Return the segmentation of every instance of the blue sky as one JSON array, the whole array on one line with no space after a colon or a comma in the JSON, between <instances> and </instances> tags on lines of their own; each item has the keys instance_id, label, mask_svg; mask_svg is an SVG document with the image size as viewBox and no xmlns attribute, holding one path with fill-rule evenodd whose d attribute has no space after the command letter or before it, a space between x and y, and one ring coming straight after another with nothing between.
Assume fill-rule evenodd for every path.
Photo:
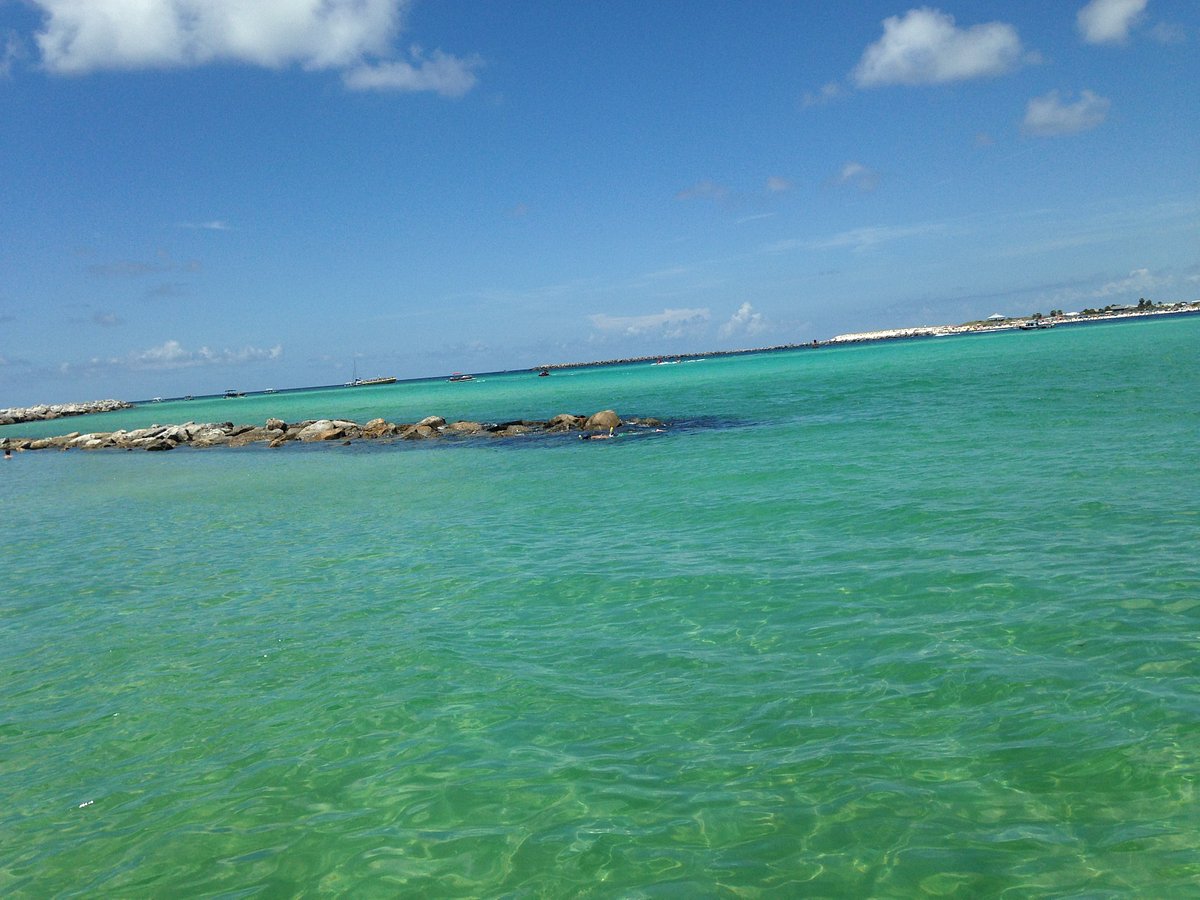
<instances>
[{"instance_id":1,"label":"blue sky","mask_svg":"<svg viewBox=\"0 0 1200 900\"><path fill-rule=\"evenodd\" d=\"M0 407L107 397L130 399L343 382L358 374L407 377L534 366L538 364L804 342L846 332L1128 302L1200 298L1200 6L1192 0L979 0L919 6L898 2L459 2L455 0L0 0Z\"/></svg>"}]
</instances>

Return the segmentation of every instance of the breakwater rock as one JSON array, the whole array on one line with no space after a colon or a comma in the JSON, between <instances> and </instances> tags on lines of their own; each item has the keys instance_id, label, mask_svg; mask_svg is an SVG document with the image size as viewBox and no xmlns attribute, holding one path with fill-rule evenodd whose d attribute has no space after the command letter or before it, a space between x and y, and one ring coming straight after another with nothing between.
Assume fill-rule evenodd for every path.
<instances>
[{"instance_id":1,"label":"breakwater rock","mask_svg":"<svg viewBox=\"0 0 1200 900\"><path fill-rule=\"evenodd\" d=\"M0 426L33 421L39 421L133 408L133 404L123 401L109 399L105 400L77 403L43 405L27 408L10 408L0 410Z\"/></svg>"},{"instance_id":2,"label":"breakwater rock","mask_svg":"<svg viewBox=\"0 0 1200 900\"><path fill-rule=\"evenodd\" d=\"M114 449L160 451L186 446L197 448L245 446L251 444L264 444L273 448L292 442L310 443L329 442L347 443L357 440L425 440L471 437L513 438L526 435L577 432L584 436L590 433L661 428L664 423L654 418L633 418L622 420L613 409L589 415L559 414L548 420L517 420L495 423L468 421L448 422L440 416L430 416L414 423L393 423L379 417L363 424L343 419L320 419L289 423L277 418L267 419L262 425L188 422L180 425L155 425L137 430L85 433L74 432L57 437L36 439L0 438L0 450L82 449L87 450Z\"/></svg>"}]
</instances>

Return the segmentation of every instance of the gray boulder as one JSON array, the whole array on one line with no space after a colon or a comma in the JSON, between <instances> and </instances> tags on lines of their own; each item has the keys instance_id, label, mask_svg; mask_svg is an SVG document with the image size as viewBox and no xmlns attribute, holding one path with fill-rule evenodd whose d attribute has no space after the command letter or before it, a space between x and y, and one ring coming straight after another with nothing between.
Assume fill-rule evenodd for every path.
<instances>
[{"instance_id":1,"label":"gray boulder","mask_svg":"<svg viewBox=\"0 0 1200 900\"><path fill-rule=\"evenodd\" d=\"M339 439L344 436L344 431L334 421L323 419L314 422L301 429L298 436L300 441L307 442L325 441Z\"/></svg>"},{"instance_id":2,"label":"gray boulder","mask_svg":"<svg viewBox=\"0 0 1200 900\"><path fill-rule=\"evenodd\" d=\"M588 418L584 426L586 430L600 430L621 427L622 421L614 410L605 410L600 412L595 413Z\"/></svg>"}]
</instances>

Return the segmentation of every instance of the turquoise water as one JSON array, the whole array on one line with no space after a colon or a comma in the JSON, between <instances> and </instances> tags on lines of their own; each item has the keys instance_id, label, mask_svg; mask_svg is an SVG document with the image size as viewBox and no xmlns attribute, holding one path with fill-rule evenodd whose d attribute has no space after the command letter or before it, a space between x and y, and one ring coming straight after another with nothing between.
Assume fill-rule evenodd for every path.
<instances>
[{"instance_id":1,"label":"turquoise water","mask_svg":"<svg viewBox=\"0 0 1200 900\"><path fill-rule=\"evenodd\" d=\"M68 422L80 432L190 419L461 417L488 420L612 409L675 422L667 434L597 443L566 439L134 453L24 453L3 464L5 596L0 601L0 893L11 896L419 896L423 897L1194 896L1200 893L1200 448L1200 317L642 366L309 393L181 403Z\"/></svg>"}]
</instances>

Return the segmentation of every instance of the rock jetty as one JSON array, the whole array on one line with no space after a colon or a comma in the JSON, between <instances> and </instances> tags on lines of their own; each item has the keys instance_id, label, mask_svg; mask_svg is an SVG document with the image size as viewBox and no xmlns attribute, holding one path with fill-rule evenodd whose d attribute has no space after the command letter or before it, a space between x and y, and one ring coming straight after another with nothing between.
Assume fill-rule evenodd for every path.
<instances>
[{"instance_id":1,"label":"rock jetty","mask_svg":"<svg viewBox=\"0 0 1200 900\"><path fill-rule=\"evenodd\" d=\"M33 421L40 421L133 408L133 404L121 400L109 399L105 400L63 404L43 405L27 408L10 408L0 410L0 426Z\"/></svg>"},{"instance_id":2,"label":"rock jetty","mask_svg":"<svg viewBox=\"0 0 1200 900\"><path fill-rule=\"evenodd\" d=\"M472 437L512 438L527 435L578 432L582 435L611 429L644 430L663 427L661 420L650 418L633 418L622 420L613 409L589 415L559 414L548 420L517 420L495 423L460 421L449 423L441 416L429 416L417 422L397 424L378 417L363 424L343 419L320 419L289 423L277 418L267 419L262 425L188 422L180 425L155 425L141 429L86 433L75 432L52 438L0 438L0 450L82 449L87 450L109 449L162 451L184 446L196 448L229 447L264 444L274 449L290 442L308 443L325 442L349 443L358 440L425 440Z\"/></svg>"}]
</instances>

